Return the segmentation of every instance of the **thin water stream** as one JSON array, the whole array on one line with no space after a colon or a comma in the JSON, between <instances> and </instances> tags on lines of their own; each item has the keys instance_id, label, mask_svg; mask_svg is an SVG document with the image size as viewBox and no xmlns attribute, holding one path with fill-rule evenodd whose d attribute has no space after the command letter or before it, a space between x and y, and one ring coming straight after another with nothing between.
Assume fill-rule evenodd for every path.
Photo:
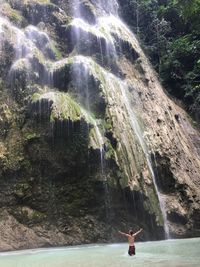
<instances>
[{"instance_id":1,"label":"thin water stream","mask_svg":"<svg viewBox=\"0 0 200 267\"><path fill-rule=\"evenodd\" d=\"M165 204L163 201L159 191L158 186L156 182L155 174L153 169L151 160L147 145L146 144L143 137L143 134L140 127L136 116L133 109L131 107L130 101L127 94L128 94L128 85L127 87L124 83L124 87L120 86L121 92L129 115L132 128L135 133L140 144L145 155L147 163L148 166L152 177L155 188L158 198L163 217L165 234L165 238L167 239L170 237L169 234L169 228L167 222L167 216L165 210Z\"/></svg>"},{"instance_id":2,"label":"thin water stream","mask_svg":"<svg viewBox=\"0 0 200 267\"><path fill-rule=\"evenodd\" d=\"M77 0L74 3L74 18L72 25L77 26L77 35L79 36L80 29L84 29L85 31L94 33L98 38L102 37L106 40L107 52L107 56L110 57L112 50L112 54L116 59L118 56L115 47L115 39L114 35L118 36L123 35L123 39L127 40L132 44L136 45L132 34L126 26L120 19L117 14L118 6L117 1L94 1L96 6L106 11L105 12L104 16L97 18L97 25L91 26L81 18L80 6L80 2ZM102 68L98 67L99 72L102 77L98 77L100 81L103 76L105 84L105 89L110 96L113 106L116 99L116 93L120 93L122 97L121 99L127 111L131 126L145 155L148 166L153 180L160 204L160 207L163 215L165 227L165 232L168 234L166 215L163 202L162 202L156 182L155 177L147 147L143 138L143 134L141 130L133 109L130 103L127 93L128 89L126 83L107 72ZM35 27L29 26L23 31L14 27L6 20L2 19L0 22L0 32L3 25L9 25L18 41L15 47L16 56L15 61L11 69L11 71L19 66L22 62L22 60L30 62L31 59L34 53L38 53L45 45L49 43L49 39L47 35L39 30ZM82 79L84 75L84 83L86 83L84 105L89 113L91 105L87 83L88 83L88 71L92 66L94 71L95 67L91 59L79 55L75 57L79 60L86 69L81 70L74 68L73 73L79 87L81 88ZM104 138L95 119L94 122L94 126L98 143L100 146L102 176L104 176L103 151ZM49 76L49 82L51 85L53 75L51 70ZM106 194L109 194L107 186L107 181L105 181L106 186L105 190ZM42 49L42 55L45 56L45 51ZM53 66L54 67L60 63L56 62ZM80 71L84 71L84 73L80 73ZM97 77L99 73L95 73ZM117 88L120 92L116 92ZM105 197L109 199L109 195ZM101 52L102 48L100 48Z\"/></svg>"},{"instance_id":3,"label":"thin water stream","mask_svg":"<svg viewBox=\"0 0 200 267\"><path fill-rule=\"evenodd\" d=\"M116 39L115 41L115 36L118 36L118 38L122 38L130 43L134 47L139 47L138 43L135 37L128 28L121 20L118 16L118 6L117 1L110 1L109 3L105 1L94 1L96 6L100 6L102 10L106 10L107 14L99 17L97 21L96 25L89 25L81 16L80 7L78 1L76 4L76 10L72 24L76 26L77 37L83 28L85 32L91 33L97 36L97 38L104 38L106 41L106 45L109 49L105 52L108 58L112 55L116 60L118 56L115 47ZM169 231L167 223L167 216L165 210L165 204L162 199L157 185L153 168L148 148L143 137L143 134L139 124L133 108L130 103L128 92L128 87L125 82L118 79L107 73L102 69L101 71L103 75L105 82L107 86L111 92L112 96L111 98L115 99L116 90L117 88L121 90L122 101L123 101L127 111L132 129L135 134L142 149L146 158L146 160L154 185L157 194L160 207L163 216L164 226L166 238L169 238ZM91 68L90 64L86 63L87 61L83 59L83 64L85 67L90 66L89 69ZM113 80L118 85L116 89L113 84ZM96 73L97 77L99 75Z\"/></svg>"}]
</instances>

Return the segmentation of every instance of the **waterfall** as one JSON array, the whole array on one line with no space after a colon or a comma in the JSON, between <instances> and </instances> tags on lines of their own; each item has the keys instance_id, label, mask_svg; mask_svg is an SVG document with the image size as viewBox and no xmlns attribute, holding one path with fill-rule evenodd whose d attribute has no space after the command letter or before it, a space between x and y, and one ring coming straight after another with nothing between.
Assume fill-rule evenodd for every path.
<instances>
[{"instance_id":1,"label":"waterfall","mask_svg":"<svg viewBox=\"0 0 200 267\"><path fill-rule=\"evenodd\" d=\"M89 114L92 114L90 97L89 86L89 78L90 72L88 71L90 62L86 59L79 55L78 55L75 60L72 66L72 76L73 82L77 91L77 99L80 104L85 107ZM113 54L114 45L112 37L108 43L107 39L107 35L102 32L98 27L98 25L90 25L86 22L84 20L81 15L81 10L80 1L76 0L73 4L74 19L69 26L75 27L75 33L77 40L77 45L76 49L78 54L81 49L81 31L87 31L89 40L89 32L94 32L97 37L101 53L102 63L103 61L103 55L101 43L101 38L105 40L107 54L110 56ZM92 118L92 123L94 127L96 138L97 136L97 142L99 146L100 154L101 176L101 181L102 179L105 195L105 203L107 220L110 221L111 204L107 176L105 171L104 156L105 153L104 148L104 137L101 132L98 121L97 119ZM109 4L110 9L107 6L107 1L100 1L94 3L101 8L105 8L107 13L111 9L111 12L117 12L118 5L114 4ZM80 65L76 65L76 63L82 64L80 69Z\"/></svg>"},{"instance_id":2,"label":"waterfall","mask_svg":"<svg viewBox=\"0 0 200 267\"><path fill-rule=\"evenodd\" d=\"M119 6L117 1L115 0L108 1L106 0L92 0L91 2L95 4L96 6L101 8L103 10L108 14L112 14L117 15L118 13Z\"/></svg>"},{"instance_id":3,"label":"waterfall","mask_svg":"<svg viewBox=\"0 0 200 267\"><path fill-rule=\"evenodd\" d=\"M155 178L155 174L153 169L151 159L148 148L143 137L143 134L140 127L136 117L134 111L131 107L130 102L128 95L128 87L125 83L123 86L120 85L121 92L123 97L124 101L130 120L132 128L135 133L144 153L146 158L147 164L149 168L153 181L154 185L158 198L160 206L161 211L163 216L165 235L165 236L168 240L169 237L169 230L167 222L167 215L165 209L165 204L159 191L157 183ZM133 45L138 45L137 41L135 42L135 38L125 24L121 21L119 17L114 16L110 16L102 19L102 23L105 27L109 25L110 29L109 30L113 31L113 28L120 36L120 30L122 35L123 33L123 38L127 39Z\"/></svg>"},{"instance_id":4,"label":"waterfall","mask_svg":"<svg viewBox=\"0 0 200 267\"><path fill-rule=\"evenodd\" d=\"M15 79L16 71L22 70L26 69L26 74L30 80L33 75L35 80L41 85L45 84L49 87L47 92L43 89L42 95L37 99L39 102L39 109L42 110L42 99L60 102L55 88L61 89L65 94L68 88L58 88L55 84L55 75L60 69L70 65L70 75L66 74L65 77L71 79L70 84L73 88L72 96L78 103L80 107L80 111L93 126L95 134L95 147L99 150L100 156L101 180L104 186L105 200L106 209L108 219L111 208L110 194L104 159L105 153L104 149L106 140L102 123L102 119L101 115L95 113L91 98L94 88L90 84L91 77L100 84L98 88L106 97L109 108L109 114L113 121L113 128L120 128L120 143L129 152L123 157L128 157L127 163L132 163L135 159L131 154L137 146L139 144L147 165L153 181L163 217L165 232L168 236L167 218L164 203L158 189L148 147L143 136L143 131L138 120L138 115L131 102L131 95L129 91L128 79L126 80L120 74L117 68L117 63L120 59L120 53L123 54L123 44L128 44L129 49L137 55L142 53L137 40L134 35L121 20L118 15L118 1L94 0L89 1L99 10L95 23L90 23L83 18L82 13L81 1L77 0L72 2L73 18L66 28L71 29L75 43L73 48L68 54L68 58L58 61L52 56L51 45L51 40L47 33L39 30L36 26L30 25L23 29L18 29L5 19L0 19L0 33L3 32L3 27L5 26L10 29L12 41L14 43L15 57L10 70L11 81ZM132 167L127 164L124 159L124 172L126 176L135 174ZM100 55L100 59L95 57L92 53L93 43L97 44L95 48ZM62 119L58 109L58 117ZM137 87L138 80L133 86ZM90 42L90 49L86 46ZM56 104L53 104L53 108L57 108ZM65 87L68 81L64 80ZM43 77L45 73L48 77ZM90 127L88 122L88 132ZM118 161L118 155L115 155ZM93 37L93 41L89 39ZM129 142L129 139L134 140Z\"/></svg>"},{"instance_id":5,"label":"waterfall","mask_svg":"<svg viewBox=\"0 0 200 267\"><path fill-rule=\"evenodd\" d=\"M167 222L167 218L165 210L165 204L160 194L157 183L156 184L155 174L152 165L151 159L148 148L143 137L143 134L140 127L134 112L131 108L127 93L128 92L128 88L125 84L123 87L121 85L120 87L122 94L128 113L133 131L134 131L141 146L146 158L147 164L149 168L153 181L158 198L159 202L163 217L165 234L166 239L170 238L169 237L169 230Z\"/></svg>"},{"instance_id":6,"label":"waterfall","mask_svg":"<svg viewBox=\"0 0 200 267\"><path fill-rule=\"evenodd\" d=\"M101 173L101 180L103 184L105 195L105 201L106 215L108 222L110 221L111 203L109 190L107 176L105 172L104 153L105 155L104 146L104 139L100 130L99 123L98 125L98 120L94 119L89 112L85 111L84 110L84 114L87 119L87 120L91 122L93 126L95 131L95 135L97 139L96 142L98 144L96 144L100 151L100 155Z\"/></svg>"},{"instance_id":7,"label":"waterfall","mask_svg":"<svg viewBox=\"0 0 200 267\"><path fill-rule=\"evenodd\" d=\"M44 72L40 73L42 64L46 59L50 58L53 53L50 46L50 40L47 34L41 31L36 27L32 25L27 26L24 30L18 28L14 26L5 18L1 18L0 23L0 28L3 33L4 28L6 28L9 30L10 36L9 35L10 40L13 44L15 55L14 61L10 69L9 73L9 77L10 83L14 82L16 77L16 73L22 71L26 70L26 76L29 81L34 77L38 79L44 79Z\"/></svg>"},{"instance_id":8,"label":"waterfall","mask_svg":"<svg viewBox=\"0 0 200 267\"><path fill-rule=\"evenodd\" d=\"M118 16L118 3L115 1L95 1L91 1L95 6L101 8L103 11L102 16L99 16L97 20L95 25L90 25L81 17L80 6L78 5L76 9L75 17L71 24L76 27L77 35L79 35L79 31L83 30L88 33L88 38L90 33L94 34L98 39L104 39L106 44L107 49L105 49L106 56L110 58L114 58L115 62L118 58L118 53L116 47L116 35L119 39L121 38L129 43L137 51L141 52L139 45L135 37L125 24L121 20ZM140 145L145 156L146 160L154 185L160 206L160 209L162 213L165 233L167 239L169 236L169 231L167 223L167 216L165 210L165 205L160 194L156 181L154 172L148 147L147 146L143 137L143 133L138 122L137 117L134 111L133 107L131 107L130 101L128 93L128 87L126 83L104 71L105 70L101 69L101 74L104 78L104 81L109 89L105 89L106 93L113 95L108 99L116 99L115 95L116 93L116 88L118 88L120 95L123 100L126 111L129 118L131 127ZM98 76L98 73L94 71L95 67L92 67L92 62L88 63L88 58L83 59L83 65L90 69L93 68L93 72ZM101 45L101 41L99 43L101 54L103 54ZM119 49L122 51L122 48ZM100 56L103 58L103 55Z\"/></svg>"}]
</instances>

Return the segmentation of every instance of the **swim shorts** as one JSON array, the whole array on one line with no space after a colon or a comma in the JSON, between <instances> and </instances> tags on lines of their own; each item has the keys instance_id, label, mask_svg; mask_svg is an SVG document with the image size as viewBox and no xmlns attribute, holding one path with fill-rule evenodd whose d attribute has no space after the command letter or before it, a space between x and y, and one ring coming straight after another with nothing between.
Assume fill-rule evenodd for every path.
<instances>
[{"instance_id":1,"label":"swim shorts","mask_svg":"<svg viewBox=\"0 0 200 267\"><path fill-rule=\"evenodd\" d=\"M131 255L129 256L135 255L135 246L129 246L128 254Z\"/></svg>"}]
</instances>

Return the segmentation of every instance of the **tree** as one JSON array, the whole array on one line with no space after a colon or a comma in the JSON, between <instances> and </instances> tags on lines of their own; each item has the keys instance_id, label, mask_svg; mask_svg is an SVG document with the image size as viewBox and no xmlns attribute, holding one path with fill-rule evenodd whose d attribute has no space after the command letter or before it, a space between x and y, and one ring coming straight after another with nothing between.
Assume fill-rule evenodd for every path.
<instances>
[{"instance_id":1,"label":"tree","mask_svg":"<svg viewBox=\"0 0 200 267\"><path fill-rule=\"evenodd\" d=\"M122 14L127 22L138 35L151 61L158 72L165 87L171 95L183 101L187 110L200 122L200 30L200 0L120 0L122 9Z\"/></svg>"}]
</instances>

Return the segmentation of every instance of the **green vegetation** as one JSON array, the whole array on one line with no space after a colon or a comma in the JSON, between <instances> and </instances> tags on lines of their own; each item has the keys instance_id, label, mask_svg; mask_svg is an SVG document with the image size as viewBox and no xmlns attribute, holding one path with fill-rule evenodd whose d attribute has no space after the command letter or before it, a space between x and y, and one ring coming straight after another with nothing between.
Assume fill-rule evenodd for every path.
<instances>
[{"instance_id":1,"label":"green vegetation","mask_svg":"<svg viewBox=\"0 0 200 267\"><path fill-rule=\"evenodd\" d=\"M150 58L153 65L159 74L160 78L168 92L173 96L180 100L185 104L185 108L190 112L197 121L200 121L200 37L200 0L124 0L120 0L122 8L121 12L127 22L138 35L142 42L147 53Z\"/></svg>"},{"instance_id":2,"label":"green vegetation","mask_svg":"<svg viewBox=\"0 0 200 267\"><path fill-rule=\"evenodd\" d=\"M50 2L50 0L24 0L24 4L34 3L43 4L49 4Z\"/></svg>"},{"instance_id":3,"label":"green vegetation","mask_svg":"<svg viewBox=\"0 0 200 267\"><path fill-rule=\"evenodd\" d=\"M5 3L1 5L0 10L1 8L1 13L5 16L6 16L12 21L16 23L20 22L18 23L22 22L23 18L20 13L20 12L12 8L9 3Z\"/></svg>"},{"instance_id":4,"label":"green vegetation","mask_svg":"<svg viewBox=\"0 0 200 267\"><path fill-rule=\"evenodd\" d=\"M80 120L81 114L81 110L79 106L74 102L68 94L64 93L57 93L56 95L55 93L52 100L54 101L53 106L53 108L51 116L52 119L58 118L65 119L69 119L69 118L74 121Z\"/></svg>"},{"instance_id":5,"label":"green vegetation","mask_svg":"<svg viewBox=\"0 0 200 267\"><path fill-rule=\"evenodd\" d=\"M40 100L41 95L38 93L34 93L31 98L32 102L36 102L36 101Z\"/></svg>"},{"instance_id":6,"label":"green vegetation","mask_svg":"<svg viewBox=\"0 0 200 267\"><path fill-rule=\"evenodd\" d=\"M56 43L55 45L52 41L50 45L49 46L49 47L53 52L55 56L55 59L58 60L62 59L62 54L58 48L57 49Z\"/></svg>"},{"instance_id":7,"label":"green vegetation","mask_svg":"<svg viewBox=\"0 0 200 267\"><path fill-rule=\"evenodd\" d=\"M81 119L81 117L85 117L82 113L81 109L77 103L72 99L68 93L53 92L49 92L41 95L37 93L33 94L32 99L32 103L45 99L51 102L52 100L51 120L52 121L56 119L65 120L65 119L69 119L73 121L77 121Z\"/></svg>"},{"instance_id":8,"label":"green vegetation","mask_svg":"<svg viewBox=\"0 0 200 267\"><path fill-rule=\"evenodd\" d=\"M36 133L26 133L25 136L25 140L28 141L35 139L40 137L40 135Z\"/></svg>"},{"instance_id":9,"label":"green vegetation","mask_svg":"<svg viewBox=\"0 0 200 267\"><path fill-rule=\"evenodd\" d=\"M106 148L105 159L108 159L106 160L111 159L115 159L115 153L116 153L110 142L107 142L106 144Z\"/></svg>"}]
</instances>

